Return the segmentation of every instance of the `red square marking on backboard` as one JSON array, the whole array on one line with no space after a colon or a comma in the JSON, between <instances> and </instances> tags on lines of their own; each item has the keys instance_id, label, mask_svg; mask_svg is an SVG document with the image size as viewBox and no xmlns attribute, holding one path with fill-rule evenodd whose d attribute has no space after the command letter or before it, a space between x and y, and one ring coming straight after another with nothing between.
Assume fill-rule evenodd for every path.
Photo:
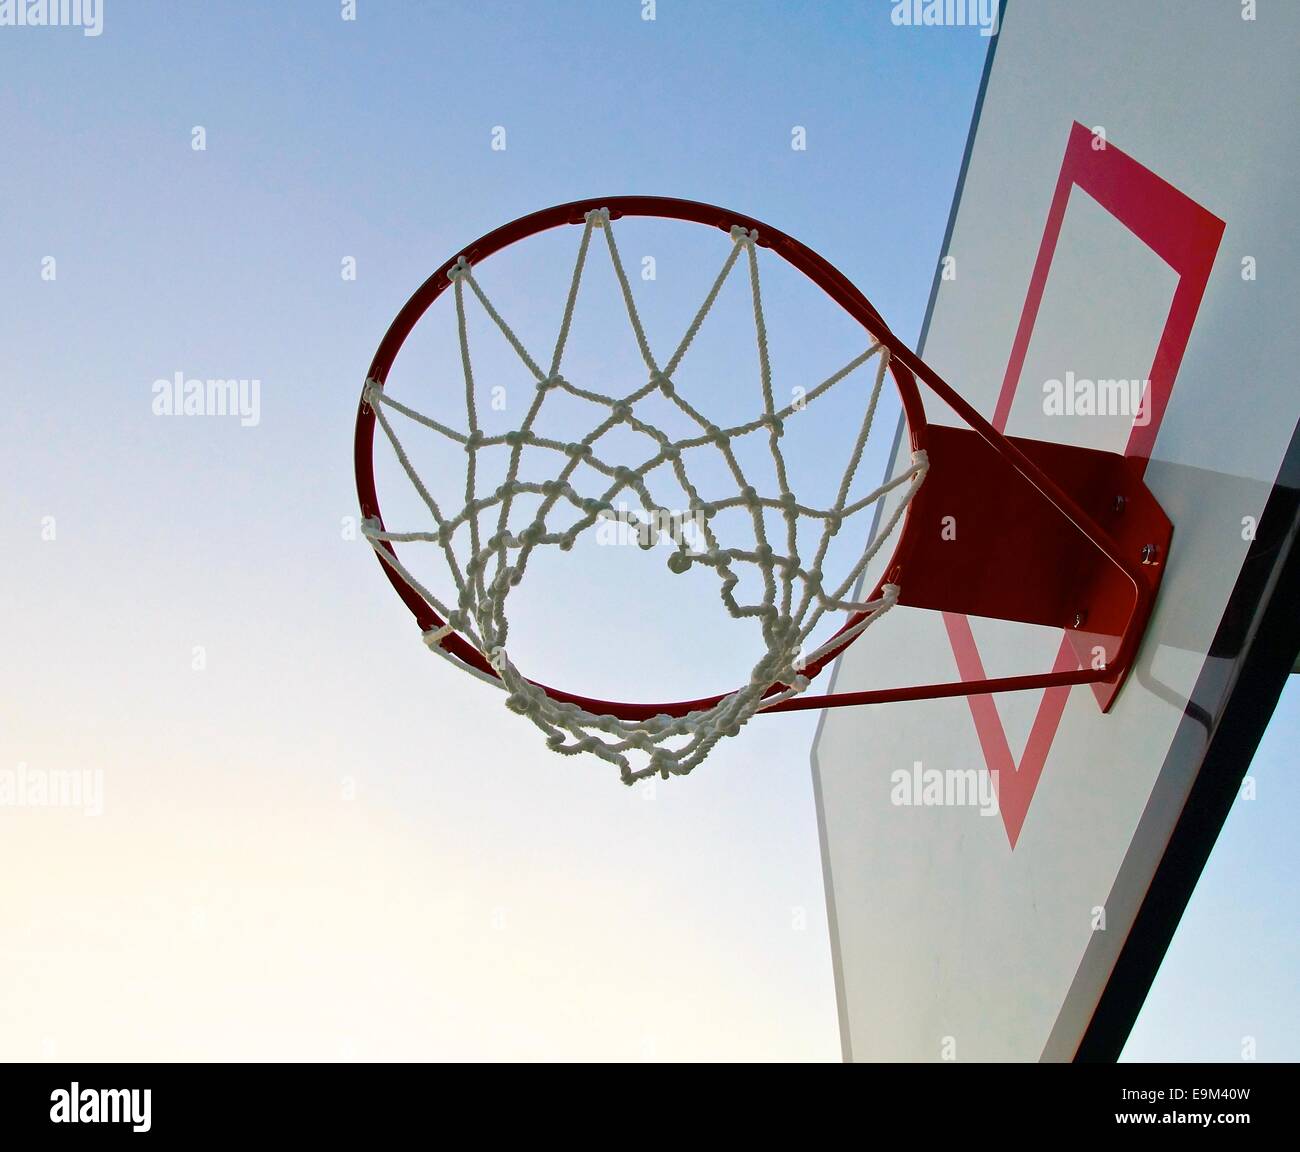
<instances>
[{"instance_id":1,"label":"red square marking on backboard","mask_svg":"<svg viewBox=\"0 0 1300 1152\"><path fill-rule=\"evenodd\" d=\"M1072 190L1077 185L1177 272L1178 281L1148 379L1150 422L1132 427L1124 455L1148 461L1196 318L1225 226L1223 222L1110 143L1104 142L1077 122L1072 129L992 422L1003 433L1018 385ZM992 771L1009 844L1014 849L1065 709L1070 687L1045 689L1020 762L1015 764L994 695L969 696L968 701L988 770ZM987 676L967 616L944 612L944 620L961 677L967 682ZM1072 670L1081 666L1069 637L1065 633L1052 671Z\"/></svg>"}]
</instances>

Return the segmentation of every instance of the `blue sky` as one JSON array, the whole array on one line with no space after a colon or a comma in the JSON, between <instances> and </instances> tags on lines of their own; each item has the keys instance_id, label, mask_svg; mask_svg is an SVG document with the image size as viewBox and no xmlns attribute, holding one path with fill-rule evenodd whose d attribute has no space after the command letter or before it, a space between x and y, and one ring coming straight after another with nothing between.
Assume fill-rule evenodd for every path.
<instances>
[{"instance_id":1,"label":"blue sky","mask_svg":"<svg viewBox=\"0 0 1300 1152\"><path fill-rule=\"evenodd\" d=\"M103 770L105 813L7 812L0 860L33 883L0 899L0 950L18 974L0 995L3 1058L517 1057L837 1059L839 1049L808 756L813 717L771 719L724 746L692 779L629 793L600 766L553 758L491 692L431 659L363 544L346 534L355 509L350 438L360 384L379 337L412 289L471 238L523 213L566 199L639 190L726 204L783 227L835 261L909 343L918 335L988 44L974 29L893 29L885 3L814 6L663 2L646 22L639 2L408 5L359 0L355 22L332 0L197 6L106 0L102 37L67 29L0 29L0 141L7 171L0 185L0 371L13 402L0 434L7 478L0 509L12 559L0 572L9 660L0 669L0 757L46 770ZM1132 1058L1234 1058L1241 1034L1258 1034L1261 1059L1295 1058L1295 847L1287 826L1300 788L1287 768L1300 710L1289 691L1254 767L1259 796L1235 808L1128 1048ZM580 673L592 651L614 652L608 674L673 680L726 650L721 631L683 641L670 624L639 649L619 591L589 580L529 602L558 671ZM259 422L155 417L151 386L176 374L258 379ZM610 625L566 646L563 618L583 608ZM807 151L790 148L794 126L807 129Z\"/></svg>"}]
</instances>

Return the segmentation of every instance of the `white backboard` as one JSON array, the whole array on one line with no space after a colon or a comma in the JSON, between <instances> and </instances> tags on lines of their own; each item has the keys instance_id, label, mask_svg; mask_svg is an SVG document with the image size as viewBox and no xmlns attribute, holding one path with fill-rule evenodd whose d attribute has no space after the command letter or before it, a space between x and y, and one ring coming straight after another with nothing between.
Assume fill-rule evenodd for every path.
<instances>
[{"instance_id":1,"label":"white backboard","mask_svg":"<svg viewBox=\"0 0 1300 1152\"><path fill-rule=\"evenodd\" d=\"M1296 524L1300 353L1291 271L1300 261L1292 193L1297 185L1300 5L1259 4L1257 18L1236 2L1035 1L1010 3L991 51L920 351L942 376L1006 433L1120 452L1145 460L1145 481L1175 525L1164 581L1135 669L1108 715L1087 687L828 710L813 752L844 1051L853 1060L1052 1060L1115 1058L1236 790L1295 653L1295 562L1288 564ZM1077 667L1060 631L899 608L844 654L832 677L837 691ZM1135 381L1135 391L1097 381ZM952 423L935 404L928 418Z\"/></svg>"}]
</instances>

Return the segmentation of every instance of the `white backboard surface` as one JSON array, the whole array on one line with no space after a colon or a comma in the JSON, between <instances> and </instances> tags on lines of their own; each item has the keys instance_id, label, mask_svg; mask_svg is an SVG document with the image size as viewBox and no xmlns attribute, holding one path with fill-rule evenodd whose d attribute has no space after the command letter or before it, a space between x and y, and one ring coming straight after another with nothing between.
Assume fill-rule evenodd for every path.
<instances>
[{"instance_id":1,"label":"white backboard surface","mask_svg":"<svg viewBox=\"0 0 1300 1152\"><path fill-rule=\"evenodd\" d=\"M1107 715L1087 687L828 710L813 751L844 1053L853 1060L1059 1060L1116 1056L1247 765L1290 660L1277 625L1297 589L1289 552L1296 520L1297 341L1291 271L1300 261L1294 205L1300 89L1300 5L1263 4L1252 21L1237 2L1012 1L994 40L920 353L952 385L1008 434L1079 444L1147 459L1145 481L1175 525L1164 583L1133 674ZM846 652L832 675L835 691L1048 671L1065 656L1060 631L898 608ZM1134 380L1144 403L1125 408L1120 386L1106 392L1108 412L1087 409L1100 380ZM971 799L952 790L972 778L985 783ZM1070 394L1075 411L1054 409L1051 397ZM996 806L980 803L996 771ZM930 420L956 422L928 402Z\"/></svg>"}]
</instances>

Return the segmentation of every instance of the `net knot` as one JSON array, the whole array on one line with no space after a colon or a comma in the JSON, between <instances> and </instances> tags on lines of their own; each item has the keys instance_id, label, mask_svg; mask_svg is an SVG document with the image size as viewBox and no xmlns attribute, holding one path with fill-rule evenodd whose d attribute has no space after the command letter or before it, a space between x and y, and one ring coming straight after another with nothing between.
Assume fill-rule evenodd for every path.
<instances>
[{"instance_id":1,"label":"net knot","mask_svg":"<svg viewBox=\"0 0 1300 1152\"><path fill-rule=\"evenodd\" d=\"M445 623L438 627L427 630L422 633L422 639L430 649L440 647L443 639L455 631L449 624Z\"/></svg>"}]
</instances>

